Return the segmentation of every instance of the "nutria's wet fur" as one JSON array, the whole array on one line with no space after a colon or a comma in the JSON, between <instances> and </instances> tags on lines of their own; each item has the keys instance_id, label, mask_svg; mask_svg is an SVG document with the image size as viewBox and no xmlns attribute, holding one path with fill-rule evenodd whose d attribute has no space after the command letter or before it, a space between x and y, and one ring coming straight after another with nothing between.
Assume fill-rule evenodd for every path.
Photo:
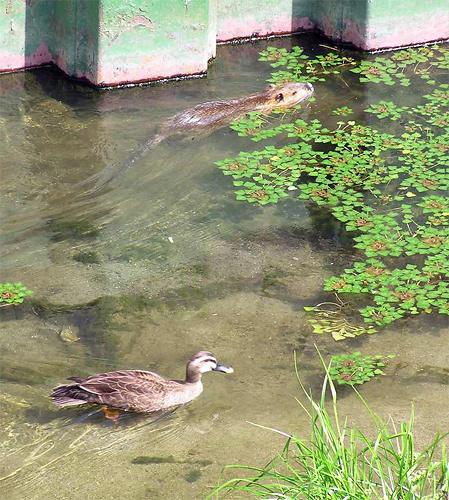
<instances>
[{"instance_id":1,"label":"nutria's wet fur","mask_svg":"<svg viewBox=\"0 0 449 500\"><path fill-rule=\"evenodd\" d=\"M180 134L188 136L206 135L242 117L249 112L256 111L270 112L275 109L292 107L311 97L314 91L313 86L309 83L285 83L280 85L270 84L263 91L237 99L221 100L202 103L176 114L165 122L159 129L158 133L132 156L115 174L104 183L104 186L126 169L151 148L170 136Z\"/></svg>"},{"instance_id":2,"label":"nutria's wet fur","mask_svg":"<svg viewBox=\"0 0 449 500\"><path fill-rule=\"evenodd\" d=\"M200 133L203 128L211 131L226 125L242 117L247 113L253 111L264 111L269 112L274 109L291 107L298 104L313 95L313 86L309 83L286 83L278 86L270 84L264 91L237 99L214 101L203 103L176 114L163 124L158 135L147 144L154 145L170 135L179 134Z\"/></svg>"}]
</instances>

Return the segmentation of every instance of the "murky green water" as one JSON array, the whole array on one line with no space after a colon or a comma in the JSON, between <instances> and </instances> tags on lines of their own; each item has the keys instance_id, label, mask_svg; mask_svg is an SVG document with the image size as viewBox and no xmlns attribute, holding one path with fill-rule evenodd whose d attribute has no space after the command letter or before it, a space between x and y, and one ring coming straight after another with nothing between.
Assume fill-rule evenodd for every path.
<instances>
[{"instance_id":1,"label":"murky green water","mask_svg":"<svg viewBox=\"0 0 449 500\"><path fill-rule=\"evenodd\" d=\"M211 490L223 465L231 463L262 465L280 449L285 438L253 427L250 422L308 435L308 422L294 398L301 396L294 375L292 350L296 350L305 385L318 392L323 374L313 343L317 343L324 355L360 350L365 354L390 353L398 354L386 377L368 383L361 391L376 412L400 420L408 417L411 400L415 403L420 440L427 441L438 428L449 429L447 408L449 328L446 318L412 319L371 336L340 343L313 335L301 307L320 302L323 278L339 272L354 256L347 240L342 240L338 225L309 210L308 204L292 199L264 209L236 201L228 180L212 163L255 146L226 127L207 138L183 142L174 137L163 142L103 189L102 182L151 136L153 127L179 110L213 99L236 97L261 90L272 69L257 58L265 43L221 47L207 78L152 87L98 92L70 83L45 70L0 77L2 256L2 281L21 281L34 291L33 301L22 307L0 309L2 439L0 488L4 499L101 499L111 497L133 500L201 499ZM116 426L89 409L58 409L49 402L49 390L66 377L124 368L148 369L176 379L183 375L187 358L200 349L207 349L235 369L234 375L206 374L201 398L169 415L127 415ZM302 112L304 117L317 117L326 125L332 109L343 105L356 109L365 102L387 98L401 103L407 96L402 88L380 86L366 93L355 81L316 84L316 102ZM369 429L369 419L350 389L341 390L343 412L362 428ZM302 42L310 51L310 39L269 41L281 47ZM73 337L60 335L70 327ZM136 457L153 457L146 464Z\"/></svg>"}]
</instances>

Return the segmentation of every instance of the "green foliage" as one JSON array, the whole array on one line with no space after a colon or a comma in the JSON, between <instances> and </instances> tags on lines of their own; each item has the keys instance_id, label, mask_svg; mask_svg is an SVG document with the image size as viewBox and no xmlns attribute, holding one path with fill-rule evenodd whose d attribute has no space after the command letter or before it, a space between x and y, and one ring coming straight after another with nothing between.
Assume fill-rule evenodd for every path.
<instances>
[{"instance_id":1,"label":"green foliage","mask_svg":"<svg viewBox=\"0 0 449 500\"><path fill-rule=\"evenodd\" d=\"M323 385L320 401L315 401L298 378L301 388L310 404L310 408L302 407L310 420L311 433L309 439L260 426L263 429L274 431L288 438L282 451L264 467L254 466L228 465L222 477L229 469L233 470L233 479L220 479L220 483L208 498L225 498L229 492L245 492L249 498L272 499L295 499L320 500L333 498L341 500L446 500L449 492L449 461L444 440L447 435L436 434L430 444L418 451L416 444L413 409L408 421L396 425L390 418L387 422L374 413L358 393L360 400L371 417L374 431L365 434L340 417L335 387L328 374ZM332 395L332 409L327 411L326 394L328 387ZM242 471L242 475L235 478L236 470Z\"/></svg>"},{"instance_id":2,"label":"green foliage","mask_svg":"<svg viewBox=\"0 0 449 500\"><path fill-rule=\"evenodd\" d=\"M231 125L240 135L249 137L256 142L283 134L293 142L278 148L269 144L262 149L242 153L216 163L224 174L232 178L237 200L263 205L277 203L292 194L329 210L352 237L360 258L340 276L334 276L326 280L324 288L336 294L349 294L365 296L368 303L359 309L363 321L382 327L398 319L423 312L449 314L449 202L445 195L449 190L449 84L436 84L433 92L423 96L423 102L412 107L398 106L389 100L370 104L364 111L380 118L369 126L350 121L338 121L334 127L327 128L317 119L307 120L299 119L274 125L259 113ZM309 60L298 47L291 50L269 48L262 53L262 60L269 60L274 67L285 67L285 71L273 73L273 81L283 80L312 81L344 71L348 66L364 75L371 82L408 84L409 78L424 77L423 65L428 68L431 75L449 67L449 50L446 45L403 50L376 57L369 67L378 68L379 72L368 72L368 60L358 64L353 60L333 53ZM342 316L323 317L330 312L315 311L316 318L310 320L315 333L331 333L336 340L371 332L351 324ZM388 120L396 121L394 133L386 133L384 123ZM351 111L347 106L335 109L333 115L347 116Z\"/></svg>"},{"instance_id":3,"label":"green foliage","mask_svg":"<svg viewBox=\"0 0 449 500\"><path fill-rule=\"evenodd\" d=\"M33 293L34 292L28 289L20 282L14 283L0 283L0 307L2 307L10 305L17 306L23 302L25 297Z\"/></svg>"},{"instance_id":4,"label":"green foliage","mask_svg":"<svg viewBox=\"0 0 449 500\"><path fill-rule=\"evenodd\" d=\"M342 53L330 52L310 58L303 53L303 49L299 47L293 47L290 52L282 48L269 47L261 53L260 61L268 61L273 68L283 68L272 73L270 82L281 83L288 81L303 82L325 81L328 76L341 74L343 70L349 68L351 72L359 74L361 82L370 83L383 83L387 85L393 85L397 83L403 86L410 86L410 78L418 76L432 85L438 83L434 75L439 72L445 74L449 68L449 48L444 45L435 45L431 47L411 48L375 56L362 61L357 61L352 57L346 56Z\"/></svg>"},{"instance_id":5,"label":"green foliage","mask_svg":"<svg viewBox=\"0 0 449 500\"><path fill-rule=\"evenodd\" d=\"M400 118L403 111L407 110L407 107L397 107L393 102L381 101L380 100L379 104L375 105L374 104L369 107L365 109L365 112L376 114L380 119L388 117L392 120L396 120Z\"/></svg>"},{"instance_id":6,"label":"green foliage","mask_svg":"<svg viewBox=\"0 0 449 500\"><path fill-rule=\"evenodd\" d=\"M411 48L394 52L390 54L384 54L361 62L359 66L351 69L352 72L360 74L360 81L367 83L383 83L387 85L393 85L398 82L404 86L409 86L411 77L418 75L429 84L434 85L437 83L433 76L436 70L443 70L444 73L449 67L449 49L443 45L435 45L431 47Z\"/></svg>"},{"instance_id":7,"label":"green foliage","mask_svg":"<svg viewBox=\"0 0 449 500\"><path fill-rule=\"evenodd\" d=\"M261 53L260 61L270 61L272 68L285 67L285 69L273 73L269 81L275 83L282 83L287 81L302 82L306 82L325 81L325 76L333 74L339 74L341 67L357 64L353 58L340 55L334 52L329 52L323 55L319 55L312 59L305 55L302 48L295 46L290 52L282 48L269 47Z\"/></svg>"},{"instance_id":8,"label":"green foliage","mask_svg":"<svg viewBox=\"0 0 449 500\"><path fill-rule=\"evenodd\" d=\"M331 379L341 385L350 385L363 384L378 375L385 375L383 369L386 365L388 360L395 357L394 355L380 356L382 355L368 356L361 356L361 352L355 352L352 354L345 354L333 356L331 360L331 364L329 368L329 374Z\"/></svg>"},{"instance_id":9,"label":"green foliage","mask_svg":"<svg viewBox=\"0 0 449 500\"><path fill-rule=\"evenodd\" d=\"M333 113L331 114L338 116L347 116L353 113L353 110L346 106L342 106L342 107L337 108L331 112Z\"/></svg>"},{"instance_id":10,"label":"green foliage","mask_svg":"<svg viewBox=\"0 0 449 500\"><path fill-rule=\"evenodd\" d=\"M334 340L344 340L348 338L353 338L362 334L371 334L376 332L376 329L372 327L368 327L368 328L358 325L351 324L344 316L342 312L342 307L337 304L331 303L323 303L313 307L304 307L304 310L314 316L308 320L312 327L315 334L330 334Z\"/></svg>"}]
</instances>

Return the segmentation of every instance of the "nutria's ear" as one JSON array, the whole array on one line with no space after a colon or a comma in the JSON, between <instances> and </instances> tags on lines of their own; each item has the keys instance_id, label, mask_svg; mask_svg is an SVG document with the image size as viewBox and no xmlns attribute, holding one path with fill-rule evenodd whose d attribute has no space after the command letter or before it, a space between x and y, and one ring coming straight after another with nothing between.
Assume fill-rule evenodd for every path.
<instances>
[{"instance_id":1,"label":"nutria's ear","mask_svg":"<svg viewBox=\"0 0 449 500\"><path fill-rule=\"evenodd\" d=\"M275 99L277 103L279 103L284 100L283 94L281 93L280 93L276 95Z\"/></svg>"},{"instance_id":2,"label":"nutria's ear","mask_svg":"<svg viewBox=\"0 0 449 500\"><path fill-rule=\"evenodd\" d=\"M276 85L272 83L270 84L266 87L266 90L271 90L277 87L276 86Z\"/></svg>"}]
</instances>

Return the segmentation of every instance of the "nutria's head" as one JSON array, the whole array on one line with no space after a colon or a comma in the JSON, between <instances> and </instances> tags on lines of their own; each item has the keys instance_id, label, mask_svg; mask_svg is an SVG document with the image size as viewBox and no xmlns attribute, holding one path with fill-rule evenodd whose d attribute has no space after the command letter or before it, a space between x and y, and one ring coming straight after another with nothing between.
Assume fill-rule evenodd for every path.
<instances>
[{"instance_id":1,"label":"nutria's head","mask_svg":"<svg viewBox=\"0 0 449 500\"><path fill-rule=\"evenodd\" d=\"M314 89L311 83L286 83L279 85L271 84L266 88L266 92L270 94L270 99L274 100L273 104L277 107L290 107L295 105L312 96Z\"/></svg>"}]
</instances>

